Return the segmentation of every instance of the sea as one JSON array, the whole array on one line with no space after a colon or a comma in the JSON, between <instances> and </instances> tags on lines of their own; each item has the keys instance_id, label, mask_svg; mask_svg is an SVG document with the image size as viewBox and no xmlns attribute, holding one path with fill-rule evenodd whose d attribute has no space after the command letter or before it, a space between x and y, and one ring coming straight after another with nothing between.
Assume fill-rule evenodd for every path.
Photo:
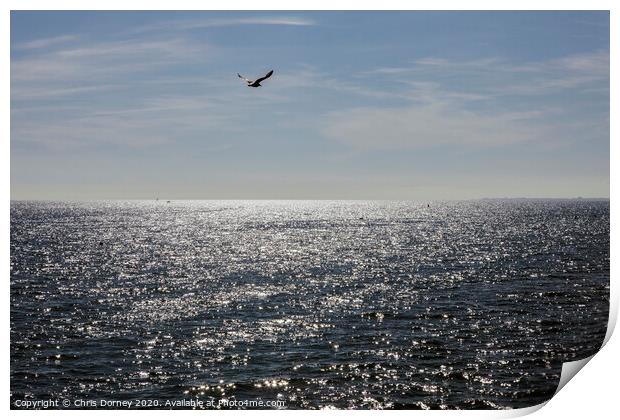
<instances>
[{"instance_id":1,"label":"sea","mask_svg":"<svg viewBox=\"0 0 620 420\"><path fill-rule=\"evenodd\" d=\"M95 408L109 408L420 409L506 409L532 406L551 399L558 385L562 363L593 355L604 342L609 312L610 200L554 200L508 199L494 200L410 202L406 201L181 201L173 200L73 202L11 201L10 212L10 381L12 408L44 408L35 401L57 401L47 408Z\"/></svg>"}]
</instances>

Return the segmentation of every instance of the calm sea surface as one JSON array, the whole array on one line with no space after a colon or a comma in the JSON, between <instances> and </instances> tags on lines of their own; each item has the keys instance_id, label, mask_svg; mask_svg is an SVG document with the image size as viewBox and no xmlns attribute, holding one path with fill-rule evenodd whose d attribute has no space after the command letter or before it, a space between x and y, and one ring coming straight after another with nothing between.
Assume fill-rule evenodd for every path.
<instances>
[{"instance_id":1,"label":"calm sea surface","mask_svg":"<svg viewBox=\"0 0 620 420\"><path fill-rule=\"evenodd\" d=\"M606 331L609 300L609 201L571 200L505 200L419 203L404 202L282 201L161 201L47 202L11 202L11 401L56 398L82 399L193 399L282 400L288 408L514 408L535 405L553 396L563 362L590 356L600 347Z\"/></svg>"}]
</instances>

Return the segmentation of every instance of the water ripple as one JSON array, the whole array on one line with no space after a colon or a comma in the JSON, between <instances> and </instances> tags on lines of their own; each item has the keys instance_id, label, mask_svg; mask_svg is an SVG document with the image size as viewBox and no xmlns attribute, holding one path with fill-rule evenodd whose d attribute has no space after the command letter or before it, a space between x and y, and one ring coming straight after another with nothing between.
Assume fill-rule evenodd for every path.
<instances>
[{"instance_id":1,"label":"water ripple","mask_svg":"<svg viewBox=\"0 0 620 420\"><path fill-rule=\"evenodd\" d=\"M591 355L601 345L606 329L609 299L609 201L580 200L487 200L422 204L407 202L216 202L11 202L11 399L61 398L221 398L285 400L289 408L327 408L488 409L529 406L551 398L558 381L562 362Z\"/></svg>"}]
</instances>

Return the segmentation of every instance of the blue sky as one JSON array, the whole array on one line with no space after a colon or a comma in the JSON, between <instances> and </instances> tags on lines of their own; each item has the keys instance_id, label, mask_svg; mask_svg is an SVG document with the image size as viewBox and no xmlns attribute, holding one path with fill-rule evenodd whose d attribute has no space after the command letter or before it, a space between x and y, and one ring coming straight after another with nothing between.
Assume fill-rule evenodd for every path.
<instances>
[{"instance_id":1,"label":"blue sky","mask_svg":"<svg viewBox=\"0 0 620 420\"><path fill-rule=\"evenodd\" d=\"M455 199L489 197L609 197L609 14L605 12L218 12L55 12L11 12L11 199L199 198L282 199ZM276 72L260 89L247 88L236 76L237 71L252 79L272 69Z\"/></svg>"}]
</instances>

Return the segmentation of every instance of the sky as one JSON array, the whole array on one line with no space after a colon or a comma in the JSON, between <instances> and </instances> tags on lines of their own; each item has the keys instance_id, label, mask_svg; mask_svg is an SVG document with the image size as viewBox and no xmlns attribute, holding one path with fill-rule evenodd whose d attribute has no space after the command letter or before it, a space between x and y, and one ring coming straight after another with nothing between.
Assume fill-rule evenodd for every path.
<instances>
[{"instance_id":1,"label":"sky","mask_svg":"<svg viewBox=\"0 0 620 420\"><path fill-rule=\"evenodd\" d=\"M11 199L308 199L388 199L419 200L509 197L609 197L609 13L581 11L433 12L281 12L11 11ZM253 79L273 69L275 74L258 88L247 88L237 73Z\"/></svg>"}]
</instances>

